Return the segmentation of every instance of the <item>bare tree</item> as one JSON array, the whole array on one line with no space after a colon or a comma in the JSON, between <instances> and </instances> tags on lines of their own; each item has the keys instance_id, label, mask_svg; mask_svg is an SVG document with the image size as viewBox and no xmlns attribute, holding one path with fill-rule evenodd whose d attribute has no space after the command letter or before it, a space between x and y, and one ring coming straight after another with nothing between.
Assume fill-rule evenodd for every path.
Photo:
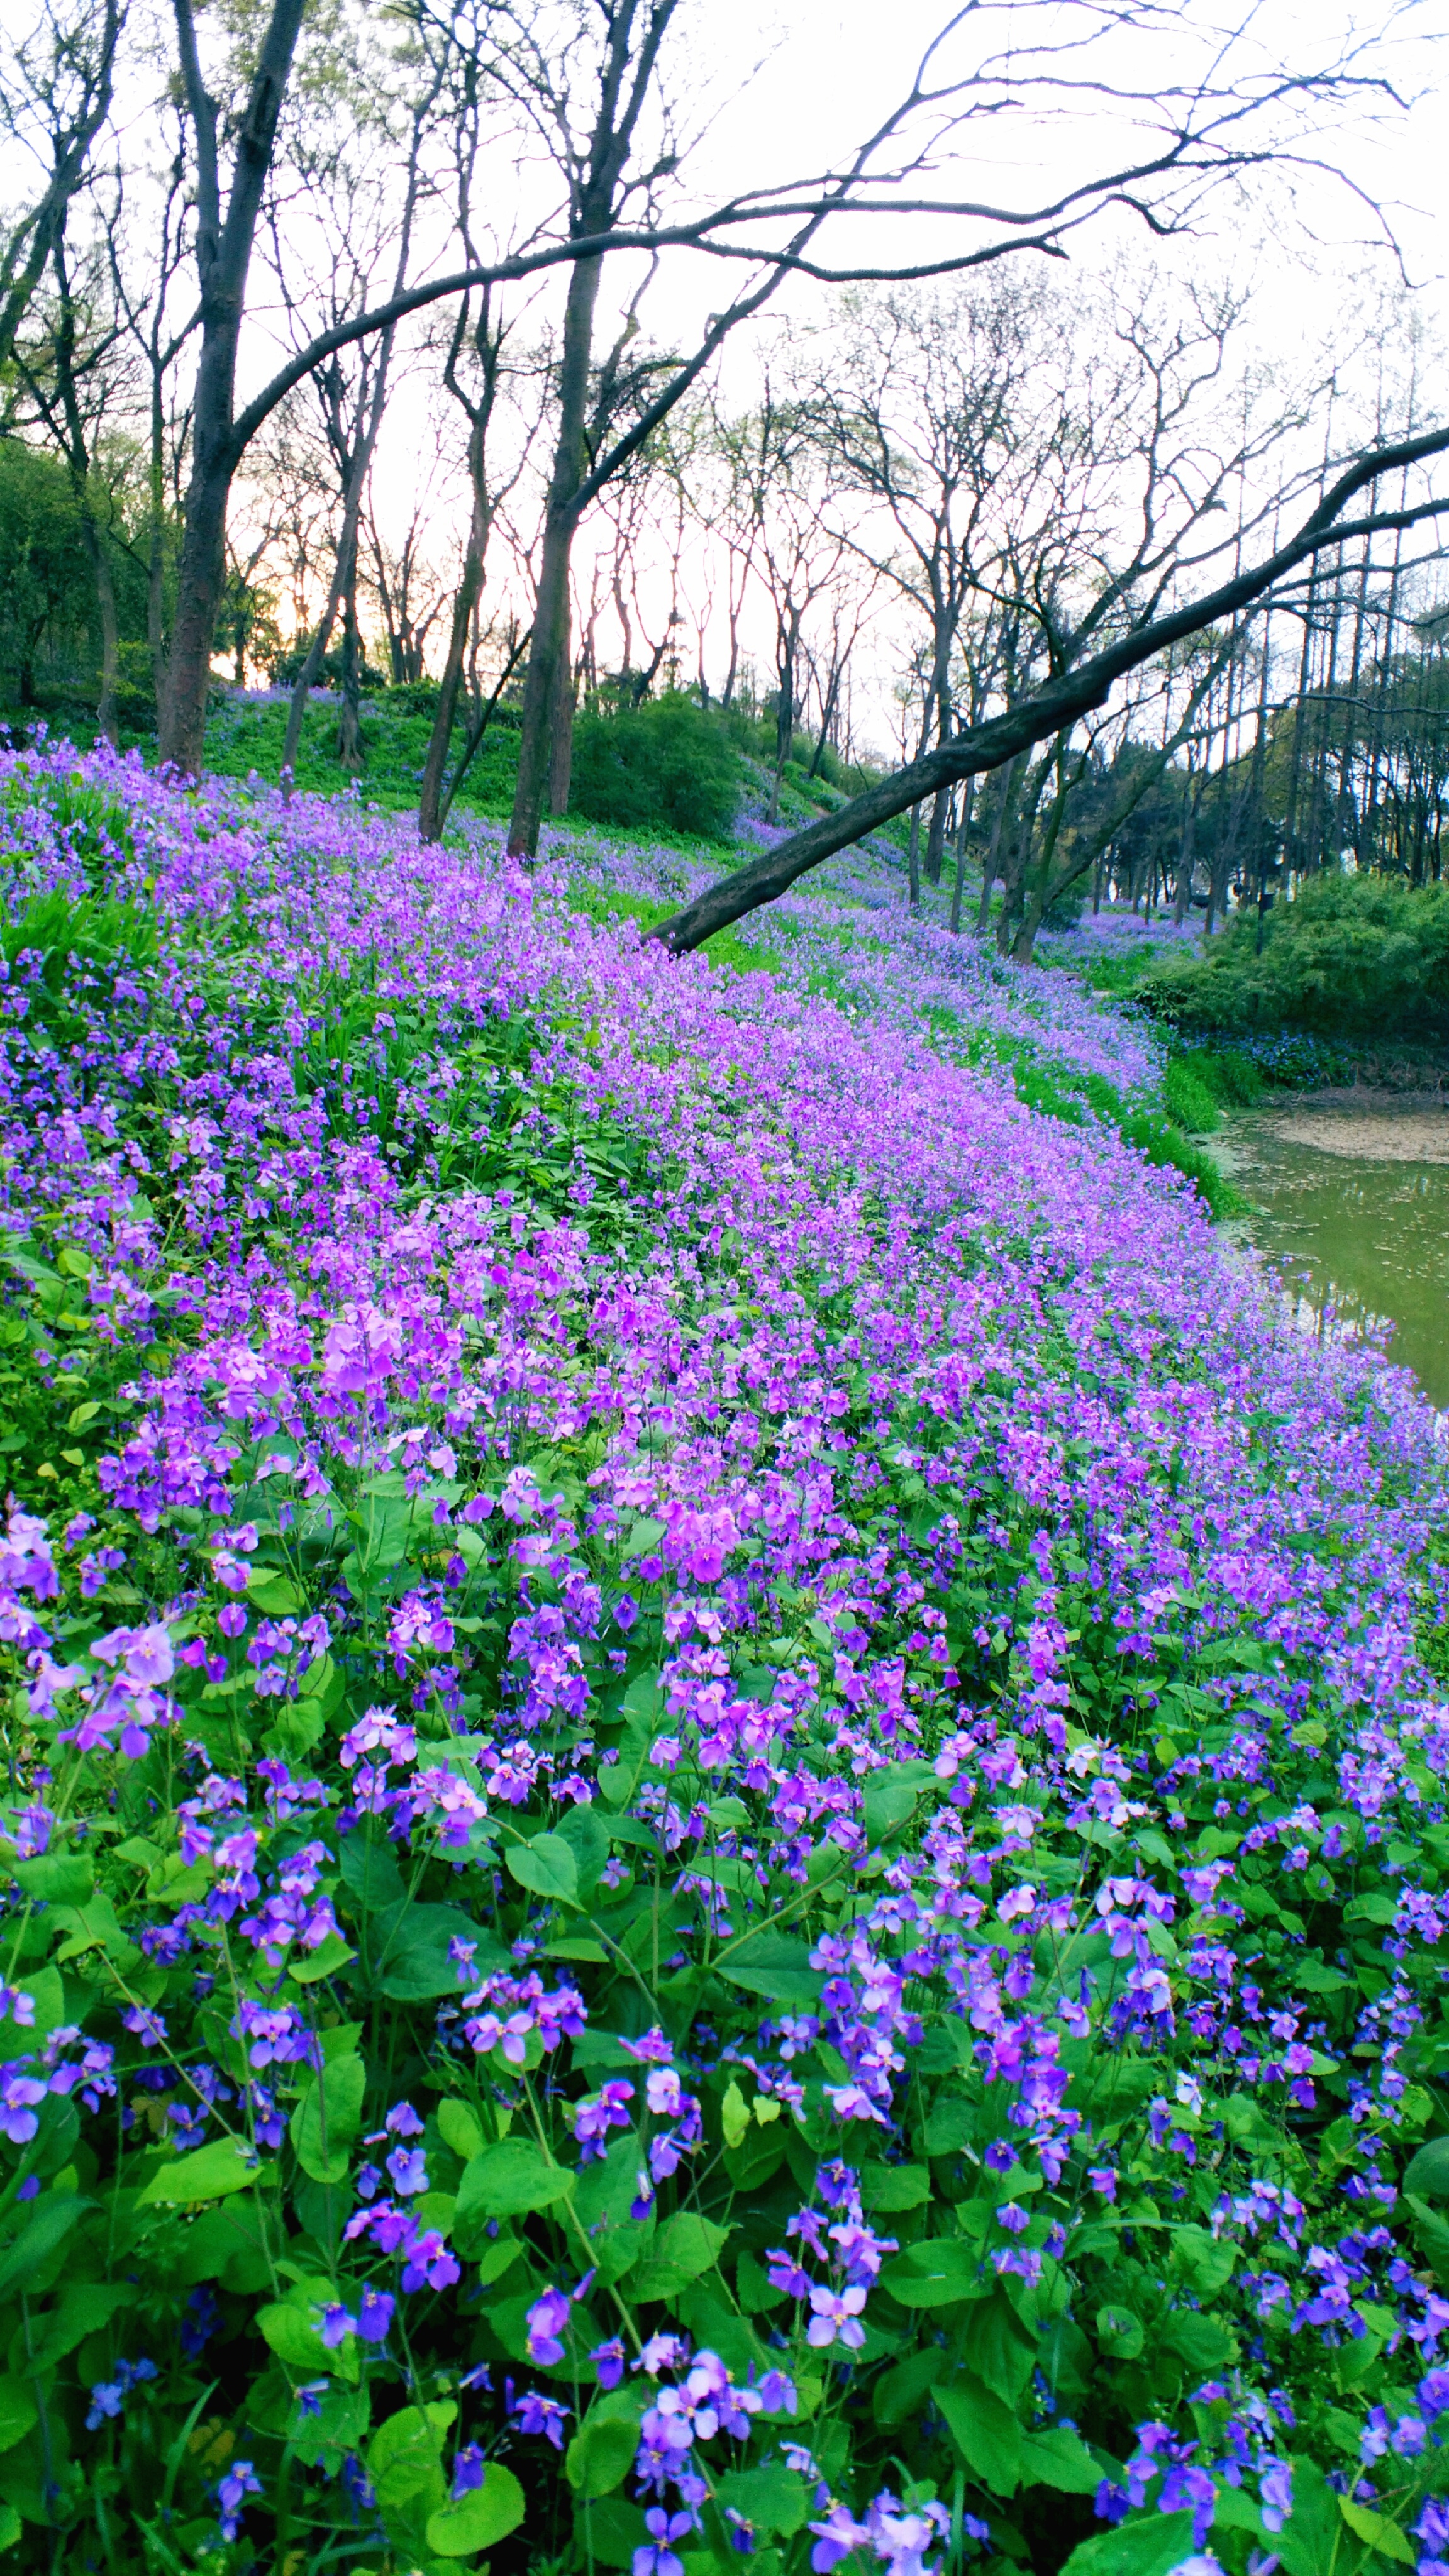
<instances>
[{"instance_id":1,"label":"bare tree","mask_svg":"<svg viewBox=\"0 0 1449 2576\"><path fill-rule=\"evenodd\" d=\"M1169 608L1164 600L1180 566L1173 560L1111 641L1064 666L1016 705L967 729L799 832L774 851L726 878L649 934L679 954L784 892L804 873L938 789L997 768L1107 704L1114 688L1128 673L1209 628L1237 619L1324 552L1449 513L1449 497L1433 493L1397 508L1374 505L1355 513L1351 506L1380 483L1449 451L1449 429L1439 429L1355 455L1290 539L1206 591Z\"/></svg>"},{"instance_id":2,"label":"bare tree","mask_svg":"<svg viewBox=\"0 0 1449 2576\"><path fill-rule=\"evenodd\" d=\"M84 182L91 150L110 113L119 43L125 20L124 0L103 0L99 11L85 0L67 11L60 0L44 0L37 19L9 45L0 70L0 130L8 136L12 154L38 162L43 175L31 200L0 235L0 369L10 361L25 313L64 236L68 209Z\"/></svg>"},{"instance_id":3,"label":"bare tree","mask_svg":"<svg viewBox=\"0 0 1449 2576\"><path fill-rule=\"evenodd\" d=\"M342 347L466 289L582 266L568 356L574 375L591 331L598 262L618 251L694 250L742 266L748 282L569 497L559 476L554 554L600 488L706 369L725 336L792 273L835 284L939 277L1025 251L1054 252L1107 208L1133 204L1160 230L1191 225L1205 192L1228 175L1282 157L1339 103L1392 96L1358 38L1322 66L1271 73L1211 27L1194 28L1180 0L1136 0L1127 34L1142 63L1135 82L1119 61L1098 88L1125 143L1119 158L1046 201L1012 207L913 191L983 120L996 132L1076 106L1100 50L1126 40L1115 12L1067 0L1044 36L1035 21L994 50L995 19L961 8L932 43L908 92L861 148L837 168L740 195L666 223L647 194L638 220L580 231L572 186L562 223L506 257L427 278L387 302L323 329L238 408L236 363L255 228L301 25L302 0L275 0L257 35L245 100L236 115L229 183L223 191L220 111L203 75L190 0L173 0L183 92L195 135L201 339L175 623L161 727L162 755L193 773L200 764L212 633L224 569L222 534L230 485L249 443L287 393ZM818 243L822 227L857 213L952 225L950 247L894 264L829 262ZM547 589L519 838L542 794L544 740L566 590L554 564ZM601 89L588 131L601 145L578 164L581 180L602 182L625 135L632 87L611 100ZM1169 33L1198 42L1198 74L1164 83L1152 40ZM620 67L636 79L667 0L631 0L628 25L643 37ZM624 0L597 0L609 60ZM979 33L982 50L956 67L947 57ZM576 455L571 427L554 453Z\"/></svg>"}]
</instances>

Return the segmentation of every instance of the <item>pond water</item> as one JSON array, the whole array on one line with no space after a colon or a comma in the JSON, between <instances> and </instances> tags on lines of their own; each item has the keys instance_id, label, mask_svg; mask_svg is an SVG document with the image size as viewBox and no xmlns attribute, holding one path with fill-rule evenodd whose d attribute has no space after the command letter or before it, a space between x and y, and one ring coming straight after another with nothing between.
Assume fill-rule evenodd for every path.
<instances>
[{"instance_id":1,"label":"pond water","mask_svg":"<svg viewBox=\"0 0 1449 2576\"><path fill-rule=\"evenodd\" d=\"M1297 1104L1289 1111L1260 1110L1233 1118L1213 1146L1253 1210L1242 1230L1264 1254L1291 1297L1302 1328L1330 1338L1357 1338L1367 1329L1387 1333L1389 1356L1413 1372L1433 1406L1449 1411L1449 1106L1361 1108L1342 1103Z\"/></svg>"}]
</instances>

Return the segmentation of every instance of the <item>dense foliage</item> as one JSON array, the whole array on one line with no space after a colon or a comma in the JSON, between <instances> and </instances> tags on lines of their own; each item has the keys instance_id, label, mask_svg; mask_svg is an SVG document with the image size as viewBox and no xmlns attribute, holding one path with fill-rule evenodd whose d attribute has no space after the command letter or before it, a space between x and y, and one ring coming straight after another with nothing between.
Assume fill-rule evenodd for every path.
<instances>
[{"instance_id":1,"label":"dense foliage","mask_svg":"<svg viewBox=\"0 0 1449 2576\"><path fill-rule=\"evenodd\" d=\"M727 724L683 692L673 691L612 713L587 713L574 726L570 808L595 822L631 831L661 826L706 839L727 840L740 802L739 763Z\"/></svg>"},{"instance_id":2,"label":"dense foliage","mask_svg":"<svg viewBox=\"0 0 1449 2576\"><path fill-rule=\"evenodd\" d=\"M1256 909L1236 914L1199 955L1185 949L1155 966L1142 991L1151 1007L1186 1028L1240 1033L1293 1027L1339 1037L1400 1037L1423 1041L1449 1035L1449 886L1437 883L1412 887L1385 877L1347 876L1334 871L1309 879L1291 904L1273 906L1260 929Z\"/></svg>"},{"instance_id":3,"label":"dense foliage","mask_svg":"<svg viewBox=\"0 0 1449 2576\"><path fill-rule=\"evenodd\" d=\"M662 956L501 864L495 838L432 851L348 806L175 793L133 769L61 755L7 764L7 950L3 1427L12 1494L1 1574L9 1692L0 2234L0 2539L28 2569L589 2568L646 2576L1027 2567L1100 2576L1445 2563L1449 2133L1440 1943L1447 1912L1444 1481L1430 1416L1380 1361L1299 1345L1174 1172L1155 1169L1107 1124L1032 1116L1002 1074L928 1045L916 1012ZM1141 1091L1155 1063L1139 1034L1064 993L1057 1057ZM1022 979L977 992L986 1033L1015 1042L1031 995Z\"/></svg>"}]
</instances>

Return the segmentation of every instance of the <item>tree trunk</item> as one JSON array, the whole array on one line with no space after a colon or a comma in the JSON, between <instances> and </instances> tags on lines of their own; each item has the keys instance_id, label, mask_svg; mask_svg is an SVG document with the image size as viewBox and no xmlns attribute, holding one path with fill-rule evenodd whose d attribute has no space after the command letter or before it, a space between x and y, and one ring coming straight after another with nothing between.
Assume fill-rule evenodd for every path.
<instances>
[{"instance_id":1,"label":"tree trunk","mask_svg":"<svg viewBox=\"0 0 1449 2576\"><path fill-rule=\"evenodd\" d=\"M933 888L939 886L943 870L949 789L940 789L932 800L930 820L927 837L925 873Z\"/></svg>"},{"instance_id":2,"label":"tree trunk","mask_svg":"<svg viewBox=\"0 0 1449 2576\"><path fill-rule=\"evenodd\" d=\"M338 755L343 769L351 776L359 775L364 765L365 757L360 720L360 641L357 616L357 551L354 537L345 585L342 687L338 732Z\"/></svg>"},{"instance_id":3,"label":"tree trunk","mask_svg":"<svg viewBox=\"0 0 1449 2576\"><path fill-rule=\"evenodd\" d=\"M575 699L571 660L571 630L566 604L563 644L556 666L554 703L551 726L548 799L550 815L558 817L567 814L571 779L572 737Z\"/></svg>"},{"instance_id":4,"label":"tree trunk","mask_svg":"<svg viewBox=\"0 0 1449 2576\"><path fill-rule=\"evenodd\" d=\"M438 704L424 766L419 803L419 834L425 843L440 840L444 813L443 788L460 689L469 628L483 580L483 557L478 541L478 521L475 513L461 584L456 599Z\"/></svg>"},{"instance_id":5,"label":"tree trunk","mask_svg":"<svg viewBox=\"0 0 1449 2576\"><path fill-rule=\"evenodd\" d=\"M984 935L990 919L990 900L998 869L1000 848L1010 809L1013 805L1020 764L1019 756L1006 764L1003 770L988 852L983 867L982 887L975 927L978 936Z\"/></svg>"},{"instance_id":6,"label":"tree trunk","mask_svg":"<svg viewBox=\"0 0 1449 2576\"><path fill-rule=\"evenodd\" d=\"M961 807L956 837L954 882L950 925L952 933L957 936L961 934L966 855L972 806L972 781L963 782L961 792Z\"/></svg>"},{"instance_id":7,"label":"tree trunk","mask_svg":"<svg viewBox=\"0 0 1449 2576\"><path fill-rule=\"evenodd\" d=\"M912 913L919 913L920 906L920 804L911 807L909 831L908 854L909 903Z\"/></svg>"},{"instance_id":8,"label":"tree trunk","mask_svg":"<svg viewBox=\"0 0 1449 2576\"><path fill-rule=\"evenodd\" d=\"M535 855L550 770L552 724L557 700L559 662L568 651L570 555L577 518L577 496L582 474L593 321L602 264L594 259L574 263L566 307L560 375L560 422L546 515L534 624L524 685L518 771L507 845L509 855L531 863Z\"/></svg>"}]
</instances>

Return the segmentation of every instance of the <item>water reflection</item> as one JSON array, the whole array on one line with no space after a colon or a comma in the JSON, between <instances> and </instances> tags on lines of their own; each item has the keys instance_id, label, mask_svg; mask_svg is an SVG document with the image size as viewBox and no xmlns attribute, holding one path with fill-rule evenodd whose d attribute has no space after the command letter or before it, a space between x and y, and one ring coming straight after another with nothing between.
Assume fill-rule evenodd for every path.
<instances>
[{"instance_id":1,"label":"water reflection","mask_svg":"<svg viewBox=\"0 0 1449 2576\"><path fill-rule=\"evenodd\" d=\"M1295 1116L1290 1135L1271 1111L1234 1119L1222 1141L1222 1158L1254 1210L1244 1230L1265 1255L1293 1300L1299 1327L1329 1338L1358 1338L1367 1330L1387 1334L1389 1356L1411 1369L1435 1407L1449 1409L1449 1162L1398 1159L1407 1138L1389 1115L1365 1113L1358 1122L1368 1151L1349 1154L1309 1143L1312 1113ZM1342 1116L1333 1121L1334 1144L1347 1141ZM1449 1140L1449 1114L1443 1114L1443 1134Z\"/></svg>"}]
</instances>

